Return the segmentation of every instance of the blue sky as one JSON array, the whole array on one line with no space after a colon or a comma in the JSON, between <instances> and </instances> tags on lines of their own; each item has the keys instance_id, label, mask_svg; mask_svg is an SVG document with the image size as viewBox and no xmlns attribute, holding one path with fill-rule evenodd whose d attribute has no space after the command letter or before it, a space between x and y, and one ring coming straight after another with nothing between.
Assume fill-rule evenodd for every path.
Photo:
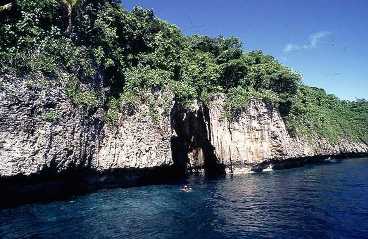
<instances>
[{"instance_id":1,"label":"blue sky","mask_svg":"<svg viewBox=\"0 0 368 239\"><path fill-rule=\"evenodd\" d=\"M362 0L226 0L188 0L184 1L162 0L137 0L123 1L123 5L129 9L136 5L153 9L156 15L165 20L178 26L186 35L199 34L213 36L221 35L238 37L243 41L245 49L250 50L260 49L266 53L274 56L282 63L301 73L306 84L323 88L343 99L368 98L368 0Z\"/></svg>"}]
</instances>

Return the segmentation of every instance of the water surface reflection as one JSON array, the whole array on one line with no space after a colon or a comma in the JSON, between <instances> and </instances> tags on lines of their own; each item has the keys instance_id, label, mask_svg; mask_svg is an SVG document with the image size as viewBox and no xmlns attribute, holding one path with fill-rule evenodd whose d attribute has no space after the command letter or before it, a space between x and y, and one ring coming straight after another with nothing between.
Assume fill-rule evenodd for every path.
<instances>
[{"instance_id":1,"label":"water surface reflection","mask_svg":"<svg viewBox=\"0 0 368 239\"><path fill-rule=\"evenodd\" d=\"M187 193L180 191L180 185L163 185L101 191L93 194L77 197L71 200L41 204L30 204L11 209L0 210L0 238L176 238L202 238L206 239L227 238L368 238L368 163L367 159L345 161L341 163L312 166L296 169L256 174L241 175L226 179L208 180L201 178L191 178L189 182L193 188L192 192Z\"/></svg>"}]
</instances>

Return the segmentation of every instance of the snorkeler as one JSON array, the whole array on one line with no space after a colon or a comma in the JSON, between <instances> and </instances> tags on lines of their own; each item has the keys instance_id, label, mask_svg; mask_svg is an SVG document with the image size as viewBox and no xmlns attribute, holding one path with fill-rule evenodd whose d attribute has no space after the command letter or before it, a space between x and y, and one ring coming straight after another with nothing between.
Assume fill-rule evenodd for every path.
<instances>
[{"instance_id":1,"label":"snorkeler","mask_svg":"<svg viewBox=\"0 0 368 239\"><path fill-rule=\"evenodd\" d=\"M182 189L181 187L181 191L185 192L189 192L193 189L192 188L186 185L184 185Z\"/></svg>"}]
</instances>

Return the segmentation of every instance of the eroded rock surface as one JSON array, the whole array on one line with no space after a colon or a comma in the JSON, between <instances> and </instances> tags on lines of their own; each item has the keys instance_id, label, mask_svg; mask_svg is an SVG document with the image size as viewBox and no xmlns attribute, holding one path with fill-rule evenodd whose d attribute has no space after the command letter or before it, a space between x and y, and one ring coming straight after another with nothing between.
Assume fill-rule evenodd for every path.
<instances>
[{"instance_id":1,"label":"eroded rock surface","mask_svg":"<svg viewBox=\"0 0 368 239\"><path fill-rule=\"evenodd\" d=\"M158 93L154 94L148 93L155 105L149 106L145 104L141 104L133 108L126 107L123 113L119 115L118 121L113 125L105 124L101 136L101 143L96 158L94 166L101 171L113 168L136 168L140 169L158 167L172 166L174 163L171 150L171 140L172 132L170 122L170 110L173 100L173 95L168 92Z\"/></svg>"},{"instance_id":2,"label":"eroded rock surface","mask_svg":"<svg viewBox=\"0 0 368 239\"><path fill-rule=\"evenodd\" d=\"M99 132L102 124L100 111L91 112L75 107L66 95L64 86L50 80L46 80L41 77L34 80L24 80L10 76L5 76L0 79L0 176L30 175L49 170L59 173L74 168L80 168L89 167L97 148L99 137Z\"/></svg>"},{"instance_id":3,"label":"eroded rock surface","mask_svg":"<svg viewBox=\"0 0 368 239\"><path fill-rule=\"evenodd\" d=\"M208 107L209 111L209 139L214 148L219 162L229 167L240 167L253 166L269 161L281 161L293 159L298 160L299 158L321 156L331 156L352 153L368 153L368 145L363 142L352 142L348 140L344 140L335 145L332 145L323 139L308 140L300 138L293 138L289 135L284 122L278 110L274 108L270 105L257 100L252 100L239 114L235 119L230 122L224 118L224 97L220 95L212 99Z\"/></svg>"},{"instance_id":4,"label":"eroded rock surface","mask_svg":"<svg viewBox=\"0 0 368 239\"><path fill-rule=\"evenodd\" d=\"M26 176L45 173L59 174L65 172L86 169L98 172L103 172L116 169L142 169L172 166L173 162L171 148L171 140L172 132L170 122L170 110L173 100L173 95L168 92L149 94L155 105L140 104L134 109L125 108L124 112L118 116L118 121L113 124L106 123L105 114L101 106L92 110L73 104L60 82L54 82L40 78L33 80L25 80L5 75L0 82L0 176L5 177L20 175Z\"/></svg>"}]
</instances>

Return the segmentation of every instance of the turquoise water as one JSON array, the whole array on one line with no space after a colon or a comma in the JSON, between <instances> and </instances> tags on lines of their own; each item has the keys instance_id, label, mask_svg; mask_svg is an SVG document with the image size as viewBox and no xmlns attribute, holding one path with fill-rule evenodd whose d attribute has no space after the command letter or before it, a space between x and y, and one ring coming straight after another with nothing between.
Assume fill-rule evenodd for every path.
<instances>
[{"instance_id":1,"label":"turquoise water","mask_svg":"<svg viewBox=\"0 0 368 239\"><path fill-rule=\"evenodd\" d=\"M368 160L356 159L339 162L309 166L295 169L243 175L213 180L192 177L188 181L194 191L187 193L179 191L181 185L163 185L101 191L91 194L72 198L68 200L41 204L30 204L8 209L0 209L0 238L172 238L201 238L205 239L230 238L368 238Z\"/></svg>"}]
</instances>

